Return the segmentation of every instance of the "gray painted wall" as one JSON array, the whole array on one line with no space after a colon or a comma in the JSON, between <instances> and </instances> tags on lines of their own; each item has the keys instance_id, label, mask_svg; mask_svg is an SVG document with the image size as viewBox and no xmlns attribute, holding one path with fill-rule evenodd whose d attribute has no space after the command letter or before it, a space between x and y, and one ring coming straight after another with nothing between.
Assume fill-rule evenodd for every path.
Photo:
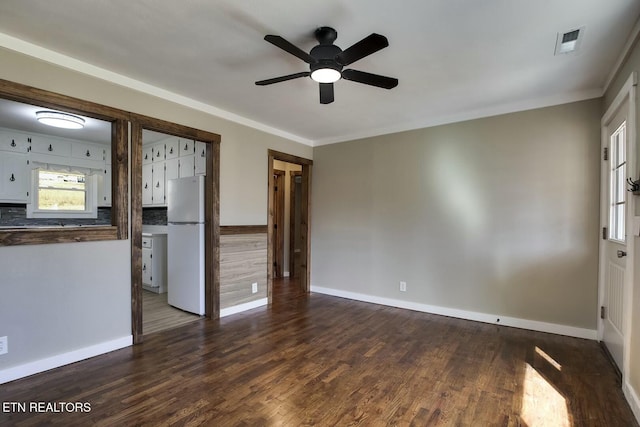
<instances>
[{"instance_id":1,"label":"gray painted wall","mask_svg":"<svg viewBox=\"0 0 640 427\"><path fill-rule=\"evenodd\" d=\"M9 353L0 357L0 370L131 335L130 280L130 241L111 241L82 243L0 247L0 336L9 336Z\"/></svg>"},{"instance_id":2,"label":"gray painted wall","mask_svg":"<svg viewBox=\"0 0 640 427\"><path fill-rule=\"evenodd\" d=\"M599 99L314 148L314 170L312 194L312 285L375 296L590 329L596 329L599 208L599 125L602 109ZM407 293L399 292L399 281L407 281Z\"/></svg>"}]
</instances>

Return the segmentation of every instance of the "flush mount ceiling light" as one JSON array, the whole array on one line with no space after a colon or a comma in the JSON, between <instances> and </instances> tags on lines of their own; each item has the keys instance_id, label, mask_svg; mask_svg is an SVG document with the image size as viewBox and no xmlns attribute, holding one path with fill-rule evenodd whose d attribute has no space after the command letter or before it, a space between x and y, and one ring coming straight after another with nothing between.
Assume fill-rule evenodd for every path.
<instances>
[{"instance_id":1,"label":"flush mount ceiling light","mask_svg":"<svg viewBox=\"0 0 640 427\"><path fill-rule=\"evenodd\" d=\"M65 113L53 111L37 111L36 116L37 120L42 123L51 126L68 129L82 129L84 126L85 120L81 117Z\"/></svg>"},{"instance_id":2,"label":"flush mount ceiling light","mask_svg":"<svg viewBox=\"0 0 640 427\"><path fill-rule=\"evenodd\" d=\"M310 77L315 81L319 83L333 83L337 81L341 78L341 74L340 70L326 65L319 64L314 70L312 65L312 69Z\"/></svg>"}]
</instances>

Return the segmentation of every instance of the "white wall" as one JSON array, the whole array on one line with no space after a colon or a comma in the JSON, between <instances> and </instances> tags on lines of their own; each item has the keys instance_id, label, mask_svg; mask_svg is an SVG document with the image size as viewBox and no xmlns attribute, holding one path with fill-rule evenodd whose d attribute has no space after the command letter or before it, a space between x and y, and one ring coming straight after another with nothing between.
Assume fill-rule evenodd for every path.
<instances>
[{"instance_id":1,"label":"white wall","mask_svg":"<svg viewBox=\"0 0 640 427\"><path fill-rule=\"evenodd\" d=\"M371 297L569 326L595 333L596 325L599 205L599 123L602 110L600 99L314 148L314 170L312 194L312 290L320 288ZM399 292L399 281L407 281L407 292Z\"/></svg>"},{"instance_id":2,"label":"white wall","mask_svg":"<svg viewBox=\"0 0 640 427\"><path fill-rule=\"evenodd\" d=\"M0 356L0 376L9 369L29 362L52 358L124 337L130 337L130 241L0 247L0 336L9 336L9 354ZM272 149L298 156L312 158L312 148L149 95L76 72L0 47L0 78L216 133L222 135L221 154L221 225L263 225L267 223L267 194L268 150Z\"/></svg>"}]
</instances>

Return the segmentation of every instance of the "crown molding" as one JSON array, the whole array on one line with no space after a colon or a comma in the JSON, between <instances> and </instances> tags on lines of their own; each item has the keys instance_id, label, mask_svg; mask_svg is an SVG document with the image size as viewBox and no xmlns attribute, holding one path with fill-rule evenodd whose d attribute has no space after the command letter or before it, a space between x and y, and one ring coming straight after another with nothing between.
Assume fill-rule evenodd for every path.
<instances>
[{"instance_id":1,"label":"crown molding","mask_svg":"<svg viewBox=\"0 0 640 427\"><path fill-rule=\"evenodd\" d=\"M258 130L310 146L314 145L313 141L277 128L241 116L219 108L129 77L79 60L43 47L30 43L4 33L0 33L0 46L5 48L40 60L112 83L166 100Z\"/></svg>"}]
</instances>

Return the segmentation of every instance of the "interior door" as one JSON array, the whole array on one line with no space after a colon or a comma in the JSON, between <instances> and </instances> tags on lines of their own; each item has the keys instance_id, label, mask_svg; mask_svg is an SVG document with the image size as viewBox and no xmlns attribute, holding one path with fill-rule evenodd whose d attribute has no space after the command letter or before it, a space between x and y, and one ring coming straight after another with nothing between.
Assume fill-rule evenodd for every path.
<instances>
[{"instance_id":1,"label":"interior door","mask_svg":"<svg viewBox=\"0 0 640 427\"><path fill-rule=\"evenodd\" d=\"M291 171L290 184L290 216L289 263L290 278L299 278L301 259L301 247L302 243L301 236L301 230L302 220L301 215L302 211L301 207L302 179L302 171Z\"/></svg>"},{"instance_id":2,"label":"interior door","mask_svg":"<svg viewBox=\"0 0 640 427\"><path fill-rule=\"evenodd\" d=\"M623 313L626 269L627 265L627 243L631 237L631 230L627 229L627 218L632 214L629 210L628 201L628 194L626 182L628 177L627 154L628 149L627 126L627 103L625 103L607 126L608 145L605 149L603 168L606 171L602 178L606 180L604 188L608 189L606 200L607 221L606 228L603 233L604 243L604 286L603 305L601 309L601 316L603 323L603 341L616 364L622 371L624 350L624 330Z\"/></svg>"},{"instance_id":3,"label":"interior door","mask_svg":"<svg viewBox=\"0 0 640 427\"><path fill-rule=\"evenodd\" d=\"M285 187L284 183L285 177L285 171L274 169L274 212L273 225L274 229L273 236L273 265L274 263L273 274L274 278L283 277L284 257L284 219L285 197Z\"/></svg>"}]
</instances>

